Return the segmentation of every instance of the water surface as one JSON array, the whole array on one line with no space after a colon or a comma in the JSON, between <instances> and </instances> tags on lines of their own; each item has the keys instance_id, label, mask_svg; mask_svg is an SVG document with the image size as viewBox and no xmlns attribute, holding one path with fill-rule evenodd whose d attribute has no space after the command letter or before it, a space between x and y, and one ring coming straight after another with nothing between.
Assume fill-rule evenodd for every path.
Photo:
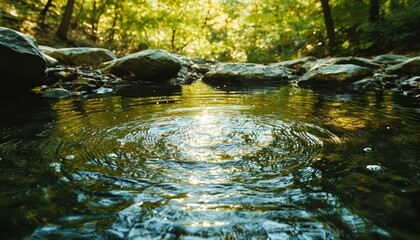
<instances>
[{"instance_id":1,"label":"water surface","mask_svg":"<svg viewBox=\"0 0 420 240\"><path fill-rule=\"evenodd\" d=\"M292 85L249 89L240 88L218 89L199 82L188 86L151 92L147 90L56 100L48 100L33 96L2 99L0 107L0 211L2 239L182 239L418 239L420 235L420 167L419 158L420 134L418 109L401 107L391 93L379 94L368 93L361 95L328 91L322 92L298 88Z\"/></svg>"}]
</instances>

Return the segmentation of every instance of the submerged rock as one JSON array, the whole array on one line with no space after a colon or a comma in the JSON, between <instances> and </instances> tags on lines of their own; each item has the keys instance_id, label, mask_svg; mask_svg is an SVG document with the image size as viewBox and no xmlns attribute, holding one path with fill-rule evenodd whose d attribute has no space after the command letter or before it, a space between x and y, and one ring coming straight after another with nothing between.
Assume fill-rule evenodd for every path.
<instances>
[{"instance_id":1,"label":"submerged rock","mask_svg":"<svg viewBox=\"0 0 420 240\"><path fill-rule=\"evenodd\" d=\"M332 65L322 66L316 69L310 71L303 75L299 80L298 84L299 86L312 85L336 85L347 84L358 80L368 76L372 74L373 70L369 68L361 67L356 65L350 64L343 64L339 65Z\"/></svg>"},{"instance_id":2,"label":"submerged rock","mask_svg":"<svg viewBox=\"0 0 420 240\"><path fill-rule=\"evenodd\" d=\"M101 48L92 48L82 47L80 48L67 48L57 49L48 53L48 55L54 58L60 62L68 65L77 66L87 65L88 66L96 66L104 62L110 61L116 59L116 56L109 50Z\"/></svg>"},{"instance_id":3,"label":"submerged rock","mask_svg":"<svg viewBox=\"0 0 420 240\"><path fill-rule=\"evenodd\" d=\"M65 98L74 95L74 93L73 92L63 88L50 88L52 89L47 89L43 91L43 96L49 98Z\"/></svg>"},{"instance_id":4,"label":"submerged rock","mask_svg":"<svg viewBox=\"0 0 420 240\"><path fill-rule=\"evenodd\" d=\"M0 74L1 78L0 83L0 89L7 87L9 91L15 89L24 90L28 90L36 86L41 84L43 79L45 78L46 64L45 60L42 54L39 50L36 42L33 37L8 28L0 27Z\"/></svg>"},{"instance_id":5,"label":"submerged rock","mask_svg":"<svg viewBox=\"0 0 420 240\"><path fill-rule=\"evenodd\" d=\"M173 77L176 77L182 66L182 61L176 57L162 50L147 50L135 53L101 64L101 71L104 72L114 74L118 76L125 76L147 81L162 81L167 80Z\"/></svg>"},{"instance_id":6,"label":"submerged rock","mask_svg":"<svg viewBox=\"0 0 420 240\"><path fill-rule=\"evenodd\" d=\"M269 83L279 82L286 81L296 78L291 71L283 67L279 66L269 66L257 64L224 63L219 65L212 69L204 75L203 80L204 82L211 83L233 85L249 85Z\"/></svg>"},{"instance_id":7,"label":"submerged rock","mask_svg":"<svg viewBox=\"0 0 420 240\"><path fill-rule=\"evenodd\" d=\"M385 72L389 74L419 74L420 72L420 56L417 57L413 58L412 58L405 61L401 63L390 67L385 69Z\"/></svg>"}]
</instances>

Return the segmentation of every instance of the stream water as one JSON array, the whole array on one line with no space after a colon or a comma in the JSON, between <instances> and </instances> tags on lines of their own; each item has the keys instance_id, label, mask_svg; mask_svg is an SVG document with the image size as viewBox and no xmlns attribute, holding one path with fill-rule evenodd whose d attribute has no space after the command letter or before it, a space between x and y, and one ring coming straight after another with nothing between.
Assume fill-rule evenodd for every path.
<instances>
[{"instance_id":1,"label":"stream water","mask_svg":"<svg viewBox=\"0 0 420 240\"><path fill-rule=\"evenodd\" d=\"M418 108L405 108L391 93L379 94L368 93L360 95L336 92L323 92L298 88L292 85L247 89L241 88L217 89L199 82L191 85L166 89L136 89L112 95L101 95L54 100L31 96L1 98L0 106L0 239L299 239L420 239L420 112Z\"/></svg>"}]
</instances>

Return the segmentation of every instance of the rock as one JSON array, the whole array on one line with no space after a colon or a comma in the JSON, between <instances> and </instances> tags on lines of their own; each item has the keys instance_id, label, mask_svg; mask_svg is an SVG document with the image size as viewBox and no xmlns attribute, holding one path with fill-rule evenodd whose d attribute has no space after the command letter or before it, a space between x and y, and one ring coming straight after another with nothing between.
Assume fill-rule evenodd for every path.
<instances>
[{"instance_id":1,"label":"rock","mask_svg":"<svg viewBox=\"0 0 420 240\"><path fill-rule=\"evenodd\" d=\"M385 72L389 74L413 74L415 75L420 73L420 56L419 56L407 60L401 63L390 67L385 69Z\"/></svg>"},{"instance_id":2,"label":"rock","mask_svg":"<svg viewBox=\"0 0 420 240\"><path fill-rule=\"evenodd\" d=\"M408 90L418 88L416 89L420 89L420 78L419 76L415 76L400 83L401 88L404 90Z\"/></svg>"},{"instance_id":3,"label":"rock","mask_svg":"<svg viewBox=\"0 0 420 240\"><path fill-rule=\"evenodd\" d=\"M290 72L292 71L280 66L271 66L256 64L223 63L225 64L219 64L204 75L203 80L204 82L211 83L233 85L251 85L287 81L296 77Z\"/></svg>"},{"instance_id":4,"label":"rock","mask_svg":"<svg viewBox=\"0 0 420 240\"><path fill-rule=\"evenodd\" d=\"M379 64L375 63L368 59L359 57L340 57L338 58L331 58L321 59L316 62L310 70L314 70L315 69L323 66L336 65L352 64L357 66L369 68L374 69L380 69L382 66Z\"/></svg>"},{"instance_id":5,"label":"rock","mask_svg":"<svg viewBox=\"0 0 420 240\"><path fill-rule=\"evenodd\" d=\"M366 78L349 84L348 88L351 90L359 92L370 91L374 91L382 89L381 85L378 83L376 79L372 78Z\"/></svg>"},{"instance_id":6,"label":"rock","mask_svg":"<svg viewBox=\"0 0 420 240\"><path fill-rule=\"evenodd\" d=\"M104 62L110 61L116 59L116 56L110 51L106 49L100 48L93 48L83 47L79 48L67 48L57 49L47 54L60 62L68 65L77 66L87 65L88 66L96 66Z\"/></svg>"},{"instance_id":7,"label":"rock","mask_svg":"<svg viewBox=\"0 0 420 240\"><path fill-rule=\"evenodd\" d=\"M388 54L384 55L380 55L375 57L371 60L372 62L387 66L391 65L395 65L403 62L409 59L408 57L401 55Z\"/></svg>"},{"instance_id":8,"label":"rock","mask_svg":"<svg viewBox=\"0 0 420 240\"><path fill-rule=\"evenodd\" d=\"M38 85L40 85L46 76L45 72L46 70L46 62L38 48L37 44L33 37L8 28L0 27L0 74L1 78L0 83L0 89L8 88L8 90L28 90Z\"/></svg>"},{"instance_id":9,"label":"rock","mask_svg":"<svg viewBox=\"0 0 420 240\"><path fill-rule=\"evenodd\" d=\"M51 52L55 51L56 50L58 49L52 47L40 45L38 45L39 50L43 53L48 54Z\"/></svg>"},{"instance_id":10,"label":"rock","mask_svg":"<svg viewBox=\"0 0 420 240\"><path fill-rule=\"evenodd\" d=\"M147 50L135 53L134 53L112 61L101 64L101 72L110 73L119 76L127 76L146 81L163 81L171 78L176 77L182 66L182 62L176 57L162 50Z\"/></svg>"},{"instance_id":11,"label":"rock","mask_svg":"<svg viewBox=\"0 0 420 240\"><path fill-rule=\"evenodd\" d=\"M113 92L113 89L111 88L101 87L92 91L95 93L98 94L105 94Z\"/></svg>"},{"instance_id":12,"label":"rock","mask_svg":"<svg viewBox=\"0 0 420 240\"><path fill-rule=\"evenodd\" d=\"M332 64L336 64L334 65L341 64L351 64L363 67L374 69L380 69L382 66L379 64L375 63L368 59L359 57L341 57L339 58L334 59L330 62L328 63Z\"/></svg>"},{"instance_id":13,"label":"rock","mask_svg":"<svg viewBox=\"0 0 420 240\"><path fill-rule=\"evenodd\" d=\"M341 65L332 65L322 66L314 70L309 71L300 78L298 84L299 86L312 85L334 85L347 84L358 80L368 76L372 74L373 70L369 68L361 67L356 65L350 64L343 64Z\"/></svg>"},{"instance_id":14,"label":"rock","mask_svg":"<svg viewBox=\"0 0 420 240\"><path fill-rule=\"evenodd\" d=\"M43 96L49 98L63 98L68 97L74 95L72 91L67 90L63 88L51 88L49 89L45 89L43 92Z\"/></svg>"},{"instance_id":15,"label":"rock","mask_svg":"<svg viewBox=\"0 0 420 240\"><path fill-rule=\"evenodd\" d=\"M379 73L375 73L373 76L375 79L383 81L393 81L399 78L398 75L391 75L381 72Z\"/></svg>"},{"instance_id":16,"label":"rock","mask_svg":"<svg viewBox=\"0 0 420 240\"><path fill-rule=\"evenodd\" d=\"M60 64L60 62L46 54L47 53L42 52L42 54L46 62L46 66L49 67L47 68L54 67Z\"/></svg>"},{"instance_id":17,"label":"rock","mask_svg":"<svg viewBox=\"0 0 420 240\"><path fill-rule=\"evenodd\" d=\"M277 63L271 64L271 66L282 66L288 68L290 68L296 70L300 73L302 74L306 73L309 69L313 67L317 60L317 58L310 56L302 58L292 60L284 61Z\"/></svg>"}]
</instances>

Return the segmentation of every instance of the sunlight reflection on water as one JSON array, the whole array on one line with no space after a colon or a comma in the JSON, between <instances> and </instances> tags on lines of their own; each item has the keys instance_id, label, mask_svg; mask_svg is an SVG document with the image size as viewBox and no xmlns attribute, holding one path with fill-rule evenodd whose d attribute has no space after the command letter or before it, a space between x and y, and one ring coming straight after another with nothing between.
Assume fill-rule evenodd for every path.
<instances>
[{"instance_id":1,"label":"sunlight reflection on water","mask_svg":"<svg viewBox=\"0 0 420 240\"><path fill-rule=\"evenodd\" d=\"M2 203L11 205L10 199L22 200L32 194L31 202L15 211L4 207L5 217L12 210L15 220L37 227L23 233L35 239L97 238L102 239L313 239L371 238L390 239L404 232L396 222L408 218L415 224L415 197L420 189L416 183L418 172L416 140L419 134L415 124L417 119L413 113L390 106L390 102L376 103L377 98L354 96L345 99L326 97L290 86L272 89L238 91L217 91L205 85L193 85L183 88L182 95L135 97L108 96L97 98L59 100L51 105L56 120L42 124L36 131L36 139L29 138L25 129L13 140L13 128L8 125L1 130L7 140L0 144L1 164L5 171L13 173L2 178L6 185L15 186L6 193ZM38 179L48 179L41 184L28 178L38 172ZM374 171L368 166L380 166L382 170Z\"/></svg>"}]
</instances>

